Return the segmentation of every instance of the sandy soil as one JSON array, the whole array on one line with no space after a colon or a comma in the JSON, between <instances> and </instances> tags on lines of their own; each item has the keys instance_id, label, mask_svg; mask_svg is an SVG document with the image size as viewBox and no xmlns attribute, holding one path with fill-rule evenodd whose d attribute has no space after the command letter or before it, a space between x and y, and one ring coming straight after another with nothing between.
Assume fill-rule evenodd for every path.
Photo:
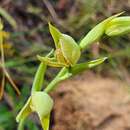
<instances>
[{"instance_id":1,"label":"sandy soil","mask_svg":"<svg viewBox=\"0 0 130 130\"><path fill-rule=\"evenodd\" d=\"M91 73L85 73L81 75L76 77L75 77L70 80L65 81L59 85L59 88L54 92L53 96L55 100L54 113L54 124L56 125L53 125L52 130L130 130L130 95L127 90L127 86L122 82L120 80L101 77L93 74Z\"/></svg>"}]
</instances>

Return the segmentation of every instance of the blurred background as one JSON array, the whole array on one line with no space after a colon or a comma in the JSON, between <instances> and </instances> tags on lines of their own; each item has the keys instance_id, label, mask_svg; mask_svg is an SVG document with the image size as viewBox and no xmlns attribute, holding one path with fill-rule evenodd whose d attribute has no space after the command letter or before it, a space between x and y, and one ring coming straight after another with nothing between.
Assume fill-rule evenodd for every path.
<instances>
[{"instance_id":1,"label":"blurred background","mask_svg":"<svg viewBox=\"0 0 130 130\"><path fill-rule=\"evenodd\" d=\"M23 105L30 94L31 87L34 75L38 66L39 62L36 57L37 54L45 55L50 51L54 44L48 29L48 22L50 22L61 30L61 32L66 33L73 37L77 42L81 40L93 27L101 21L110 16L116 13L124 11L126 12L122 15L130 15L130 0L0 0L0 15L4 24L4 30L8 32L9 38L5 41L4 45L5 63L6 67L11 78L19 89L21 93L19 97L8 80L6 78L6 83L4 87L4 94L2 99L0 102L0 130L17 130L17 124L15 120L16 115ZM115 104L118 104L118 100L123 94L128 96L130 85L130 34L124 36L118 37L113 37L109 38L105 36L101 39L100 44L95 43L87 50L83 54L82 59L81 57L80 62L87 61L103 56L109 56L110 58L103 64L84 74L80 77L76 77L67 82L69 87L69 89L65 87L65 83L61 84L60 89L52 95L57 103L52 113L51 125L51 129L56 130L130 130L130 126L122 126L121 123L113 123L116 125L112 126L110 120L114 118L115 120L115 115L109 115L111 111L107 112L106 108L104 113L110 116L107 123L110 128L104 127L97 127L96 123L92 123L91 119L101 120L95 117L89 115L92 115L85 108L84 112L88 114L79 113L79 115L84 117L79 119L81 125L75 126L75 124L74 118L70 118L71 114L79 108L75 107L73 111L71 105L76 102L73 100L83 100L82 94L76 98L76 95L72 93L73 94L64 97L64 93L67 93L69 91L73 92L75 90L69 90L76 85L81 87L81 83L86 84L91 86L95 86L89 96L91 102L91 93L97 93L101 90L108 91L107 87L105 88L106 84L110 84L108 100L115 98L114 107L113 113L116 113ZM37 130L41 129L41 127L37 120L32 117L30 117L27 121L25 129L30 130ZM45 87L59 70L57 69L48 68L45 78ZM123 109L126 113L122 115L124 116L125 114L130 116L130 110L128 112L128 105L125 105L121 111L122 113ZM123 122L128 123L125 122L130 122L130 118L123 117ZM0 73L1 83L2 85L2 69L0 69ZM90 120L84 121L85 117L91 116ZM104 99L106 95L99 94L101 99ZM129 100L122 98L128 103L130 108L130 104ZM78 119L78 115L77 113L72 116ZM126 90L122 95L122 86ZM114 92L119 96L113 98ZM89 81L96 83L92 85L88 83ZM64 108L70 112L65 114ZM67 104L69 100L74 102L73 103ZM99 91L93 91L98 88L99 88ZM83 104L79 107L85 107ZM106 118L102 117L104 122ZM115 92L115 87L118 92ZM70 106L70 108L66 107L64 106ZM78 79L78 82L74 81ZM99 86L105 86L102 88ZM104 101L100 100L100 103ZM91 77L90 81L88 79ZM63 102L64 104L59 103ZM121 85L121 87L117 88ZM127 108L127 112L125 111ZM67 116L65 119L65 115ZM58 126L57 124L61 124ZM83 95L86 96L87 94ZM91 112L94 113L95 111Z\"/></svg>"}]
</instances>

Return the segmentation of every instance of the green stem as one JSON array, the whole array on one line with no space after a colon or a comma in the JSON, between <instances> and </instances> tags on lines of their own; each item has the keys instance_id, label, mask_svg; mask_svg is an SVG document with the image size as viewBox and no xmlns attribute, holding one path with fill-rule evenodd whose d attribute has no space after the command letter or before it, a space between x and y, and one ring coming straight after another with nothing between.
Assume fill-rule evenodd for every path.
<instances>
[{"instance_id":1,"label":"green stem","mask_svg":"<svg viewBox=\"0 0 130 130\"><path fill-rule=\"evenodd\" d=\"M57 84L62 81L70 77L78 74L83 71L94 67L104 62L107 58L108 57L102 57L104 58L99 58L99 59L88 62L77 64L70 68L65 68L65 67L62 69L61 70L58 74L51 82L45 89L44 91L48 93L49 92L55 89Z\"/></svg>"},{"instance_id":2,"label":"green stem","mask_svg":"<svg viewBox=\"0 0 130 130\"><path fill-rule=\"evenodd\" d=\"M41 62L39 66L35 75L34 81L32 87L32 92L36 91L40 91L42 87L44 81L44 77L47 66L48 65L44 62ZM54 50L52 49L48 55L45 57L49 57L53 54Z\"/></svg>"},{"instance_id":3,"label":"green stem","mask_svg":"<svg viewBox=\"0 0 130 130\"><path fill-rule=\"evenodd\" d=\"M68 71L68 69L64 67L62 70L61 68L61 70L57 75L50 83L44 90L44 91L48 93L55 89L57 84L62 81L70 77L71 75Z\"/></svg>"},{"instance_id":4,"label":"green stem","mask_svg":"<svg viewBox=\"0 0 130 130\"><path fill-rule=\"evenodd\" d=\"M24 130L24 125L25 119L22 119L18 125L18 129L16 130Z\"/></svg>"},{"instance_id":5,"label":"green stem","mask_svg":"<svg viewBox=\"0 0 130 130\"><path fill-rule=\"evenodd\" d=\"M44 79L44 77L47 66L44 62L41 62L35 76L34 81L32 87L32 92L36 91L40 91L42 87Z\"/></svg>"}]
</instances>

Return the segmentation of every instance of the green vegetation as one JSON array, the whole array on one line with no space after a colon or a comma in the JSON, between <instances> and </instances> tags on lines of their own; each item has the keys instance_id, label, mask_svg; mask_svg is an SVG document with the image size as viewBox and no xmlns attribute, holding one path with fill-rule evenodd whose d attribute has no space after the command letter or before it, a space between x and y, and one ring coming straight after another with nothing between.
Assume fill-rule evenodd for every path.
<instances>
[{"instance_id":1,"label":"green vegetation","mask_svg":"<svg viewBox=\"0 0 130 130\"><path fill-rule=\"evenodd\" d=\"M21 129L25 124L25 129L38 130L41 126L39 123L31 118L26 118L26 123L22 122L26 116L32 112L36 111L41 121L42 127L49 127L49 116L53 105L51 97L49 96L50 92L56 89L58 83L79 73L85 70L92 68L95 73L99 73L103 75L118 76L121 80L125 80L129 84L128 78L130 69L130 43L130 39L129 35L123 35L129 33L130 28L129 27L130 20L129 16L113 16L102 22L103 19L123 10L126 9L125 15L130 15L128 8L128 2L124 2L120 0L110 1L102 0L98 3L97 0L76 0L72 2L59 3L63 0L52 0L45 2L47 0L37 1L29 0L25 2L21 0L18 1L14 0L10 0L6 2L1 2L0 15L5 26L2 32L4 39L3 45L1 44L4 51L4 63L2 60L2 55L0 62L1 71L0 75L1 81L0 95L1 99L0 106L0 130L14 130L18 128L16 121L16 116L23 106L30 108L27 114L24 118L17 117L20 122L19 129ZM37 105L42 103L35 104L36 96L38 94L39 103L41 98L47 100L51 104ZM48 20L60 29L58 29L51 24L48 30ZM94 67L104 62L107 58L107 61L100 66L93 68ZM47 110L43 107L49 105ZM55 44L52 44L52 38L53 38ZM40 64L38 70L37 67L40 60ZM20 97L16 95L15 90L18 95L21 93ZM25 104L28 96L28 103ZM30 99L35 102L30 103ZM43 112L38 110L43 108ZM79 56L75 56L75 52ZM37 93L38 90L42 93ZM60 32L66 33L64 35ZM52 37L51 39L50 35L51 32ZM66 42L71 43L67 45Z\"/></svg>"},{"instance_id":2,"label":"green vegetation","mask_svg":"<svg viewBox=\"0 0 130 130\"><path fill-rule=\"evenodd\" d=\"M109 36L125 34L130 32L129 24L130 22L130 17L118 17L123 13L119 13L121 14L114 15L100 23L95 27L83 38L79 44L79 45L75 42L73 38L68 35L64 34L63 34L56 28L49 23L49 28L55 44L56 49L54 52L53 50L45 57L38 56L38 58L41 62L41 63L35 77L34 82L32 89L31 95L28 100L27 102L16 118L17 122L21 122L19 124L19 130L22 130L25 118L33 112L36 112L40 118L41 124L44 130L49 130L50 114L51 111L53 107L53 101L49 95L47 94L51 91L55 89L57 84L62 81L87 69L89 69L98 65L105 61L108 57L104 57L93 61L81 63L76 64L79 59L81 54L81 51L86 49L89 45L97 41L101 38L104 33ZM46 70L46 66L58 67L62 67L62 68L58 74L48 85L43 91L41 91L43 83L43 77L45 74Z\"/></svg>"}]
</instances>

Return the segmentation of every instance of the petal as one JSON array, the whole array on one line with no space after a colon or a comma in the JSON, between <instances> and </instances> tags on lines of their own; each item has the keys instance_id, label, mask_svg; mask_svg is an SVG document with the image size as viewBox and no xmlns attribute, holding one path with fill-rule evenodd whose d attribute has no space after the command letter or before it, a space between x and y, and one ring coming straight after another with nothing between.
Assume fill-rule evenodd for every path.
<instances>
[{"instance_id":1,"label":"petal","mask_svg":"<svg viewBox=\"0 0 130 130\"><path fill-rule=\"evenodd\" d=\"M30 107L31 101L31 96L27 101L23 108L22 109L18 114L16 118L16 121L19 122L26 118L32 111Z\"/></svg>"},{"instance_id":2,"label":"petal","mask_svg":"<svg viewBox=\"0 0 130 130\"><path fill-rule=\"evenodd\" d=\"M68 65L64 63L57 62L55 58L52 58L42 57L38 55L37 57L41 62L45 62L48 66L57 67L68 67Z\"/></svg>"},{"instance_id":3,"label":"petal","mask_svg":"<svg viewBox=\"0 0 130 130\"><path fill-rule=\"evenodd\" d=\"M111 36L118 36L130 33L130 26L125 27L127 26L117 26L117 27L106 30L106 35Z\"/></svg>"},{"instance_id":4,"label":"petal","mask_svg":"<svg viewBox=\"0 0 130 130\"><path fill-rule=\"evenodd\" d=\"M94 67L104 62L107 58L108 57L105 57L101 58L87 62L83 63L77 64L71 68L70 72L74 75L79 73L83 71Z\"/></svg>"},{"instance_id":5,"label":"petal","mask_svg":"<svg viewBox=\"0 0 130 130\"><path fill-rule=\"evenodd\" d=\"M61 39L60 37L60 42L61 48L63 55L70 66L71 65L72 65L76 63L79 59L81 54L80 49L80 48L76 42L75 42L73 38L68 35L64 34L63 33Z\"/></svg>"},{"instance_id":6,"label":"petal","mask_svg":"<svg viewBox=\"0 0 130 130\"><path fill-rule=\"evenodd\" d=\"M103 34L104 34L107 24L113 19L117 17L123 13L124 12L117 14L110 17L106 19L94 27L93 29L89 31L85 37L81 40L80 45L80 46L82 50L86 49L89 45L95 42L100 39Z\"/></svg>"},{"instance_id":7,"label":"petal","mask_svg":"<svg viewBox=\"0 0 130 130\"><path fill-rule=\"evenodd\" d=\"M50 118L50 114L46 115L48 116L43 117L39 117L40 119L43 130L49 130Z\"/></svg>"},{"instance_id":8,"label":"petal","mask_svg":"<svg viewBox=\"0 0 130 130\"><path fill-rule=\"evenodd\" d=\"M40 92L33 92L31 97L32 97L31 107L33 111L38 113L39 117L43 117L48 115L51 111L53 106L53 101L51 97L46 93L42 91L43 92L38 91Z\"/></svg>"},{"instance_id":9,"label":"petal","mask_svg":"<svg viewBox=\"0 0 130 130\"><path fill-rule=\"evenodd\" d=\"M54 41L56 48L60 47L59 46L58 43L60 38L62 34L58 29L49 23L49 29Z\"/></svg>"},{"instance_id":10,"label":"petal","mask_svg":"<svg viewBox=\"0 0 130 130\"><path fill-rule=\"evenodd\" d=\"M128 16L122 16L124 17L119 17L114 19L110 22L109 23L107 26L106 31L105 30L106 35L110 36L114 36L126 34L130 32L130 17Z\"/></svg>"}]
</instances>

